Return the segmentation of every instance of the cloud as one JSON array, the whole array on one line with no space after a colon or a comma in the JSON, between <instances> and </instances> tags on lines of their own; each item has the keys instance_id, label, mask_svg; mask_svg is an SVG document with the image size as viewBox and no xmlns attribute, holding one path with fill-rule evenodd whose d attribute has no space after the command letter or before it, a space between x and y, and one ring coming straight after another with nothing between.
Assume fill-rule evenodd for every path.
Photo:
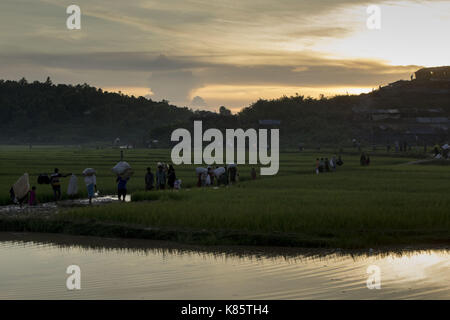
<instances>
[{"instance_id":1,"label":"cloud","mask_svg":"<svg viewBox=\"0 0 450 320\"><path fill-rule=\"evenodd\" d=\"M191 106L194 107L208 107L208 105L204 99L203 98L199 96L195 96L192 100L191 102Z\"/></svg>"},{"instance_id":2,"label":"cloud","mask_svg":"<svg viewBox=\"0 0 450 320\"><path fill-rule=\"evenodd\" d=\"M193 90L202 86L201 80L194 76L191 71L179 70L181 71L160 71L152 72L149 81L149 85L154 95L151 99L161 100L163 99L168 100L172 103L180 105L186 105L191 92Z\"/></svg>"},{"instance_id":3,"label":"cloud","mask_svg":"<svg viewBox=\"0 0 450 320\"><path fill-rule=\"evenodd\" d=\"M44 80L49 74L55 83L88 83L99 87L128 88L130 92L145 92L144 87L148 87L153 92L152 99L165 99L180 105L191 105L196 94L210 104L234 102L233 92L227 94L227 98L206 96L201 92L225 92L214 88L231 88L239 93L238 101L248 103L263 90L277 94L285 87L291 91L303 87L315 88L370 87L407 77L422 64L448 60L448 43L435 40L448 23L449 16L442 17L435 14L448 11L444 1L407 1L395 2L387 0L364 1L356 0L279 0L218 1L204 0L173 0L166 2L155 0L129 0L125 2L78 0L82 13L82 30L72 32L65 29L66 7L72 3L68 0L51 0L21 1L26 5L18 5L17 0L2 0L0 19L8 28L0 29L0 63L1 77L12 79L26 78ZM366 13L363 7L369 4L389 5L383 13L385 29L377 33L368 33L365 26ZM426 32L408 32L411 24L426 23ZM421 16L425 11L427 18L423 21L415 15L408 19L411 12ZM405 19L395 19L400 11ZM392 62L392 57L396 57L396 66Z\"/></svg>"},{"instance_id":4,"label":"cloud","mask_svg":"<svg viewBox=\"0 0 450 320\"><path fill-rule=\"evenodd\" d=\"M309 53L298 55L283 65L273 64L238 65L205 61L195 56L170 57L149 52L106 52L104 53L74 54L0 54L0 67L7 71L14 65L15 71L22 70L37 70L36 74L48 72L38 78L44 78L47 74L61 82L71 82L77 80L99 86L124 87L148 85L153 93L152 99L157 100L164 99L181 106L191 104L193 92L205 86L255 86L318 87L318 88L343 86L356 87L373 87L402 78L408 78L411 73L421 66L391 66L379 61L356 59L352 60L340 59L329 59L318 54L314 57ZM24 74L18 74L15 78L20 78Z\"/></svg>"}]
</instances>

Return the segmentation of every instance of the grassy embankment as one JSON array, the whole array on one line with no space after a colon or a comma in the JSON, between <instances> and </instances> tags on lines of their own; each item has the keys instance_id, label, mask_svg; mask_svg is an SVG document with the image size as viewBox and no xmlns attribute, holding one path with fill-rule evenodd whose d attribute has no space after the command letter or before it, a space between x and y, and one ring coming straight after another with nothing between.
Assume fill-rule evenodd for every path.
<instances>
[{"instance_id":1,"label":"grassy embankment","mask_svg":"<svg viewBox=\"0 0 450 320\"><path fill-rule=\"evenodd\" d=\"M233 187L216 189L195 189L194 165L177 167L177 174L183 181L183 189L178 192L142 192L145 169L149 164L154 168L157 161L169 161L169 150L126 150L126 159L135 168L136 176L131 179L129 187L135 202L122 204L118 203L90 208L76 208L63 211L54 218L43 220L38 217L7 219L0 220L0 230L59 232L92 235L147 238L206 244L277 245L353 248L370 247L385 245L410 245L428 243L449 243L450 239L450 166L403 165L415 159L371 154L372 164L368 167L360 167L358 155L344 157L345 165L336 172L316 176L313 172L315 158L323 155L313 152L281 154L280 173L274 177L265 177L256 181L249 181L249 167L240 168L241 181ZM98 171L98 185L103 194L115 192L114 178L109 170L118 159L118 150L46 149L5 148L1 154L0 185L1 194L7 196L8 187L23 172L30 172L33 182L36 174L48 171L57 165L62 171L79 173L86 167L95 167ZM52 195L49 186L37 186L40 199L48 199ZM80 180L80 190L85 193L84 188ZM145 203L136 200L153 200Z\"/></svg>"}]
</instances>

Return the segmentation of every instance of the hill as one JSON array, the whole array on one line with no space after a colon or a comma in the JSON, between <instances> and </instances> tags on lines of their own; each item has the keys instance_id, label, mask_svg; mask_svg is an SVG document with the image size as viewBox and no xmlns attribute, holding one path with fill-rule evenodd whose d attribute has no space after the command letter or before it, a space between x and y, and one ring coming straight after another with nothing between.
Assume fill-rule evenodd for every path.
<instances>
[{"instance_id":1,"label":"hill","mask_svg":"<svg viewBox=\"0 0 450 320\"><path fill-rule=\"evenodd\" d=\"M194 120L202 120L204 128L250 128L269 127L261 124L260 120L280 120L280 124L272 127L280 128L280 144L285 147L297 147L299 143L314 145L345 145L355 139L367 144L383 144L403 140L416 144L445 142L449 139L450 113L450 81L445 78L431 78L425 68L415 74L420 76L410 81L397 81L366 94L346 95L316 99L299 95L271 100L260 99L233 116L225 107L218 113L207 111L194 111L186 107L177 107L165 101L156 102L149 99L108 92L86 85L54 85L48 77L47 82L8 81L0 80L0 129L2 133L0 143L13 144L25 143L40 144L74 144L97 143L111 144L118 136L122 142L138 146L146 146L157 139L159 147L170 146L170 133L178 127L192 128ZM430 73L436 75L435 67Z\"/></svg>"}]
</instances>

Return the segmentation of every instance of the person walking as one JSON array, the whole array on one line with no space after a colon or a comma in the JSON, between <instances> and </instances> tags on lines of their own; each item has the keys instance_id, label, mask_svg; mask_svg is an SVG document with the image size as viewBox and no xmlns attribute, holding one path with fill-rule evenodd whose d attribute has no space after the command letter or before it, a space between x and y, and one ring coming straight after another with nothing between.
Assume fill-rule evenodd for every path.
<instances>
[{"instance_id":1,"label":"person walking","mask_svg":"<svg viewBox=\"0 0 450 320\"><path fill-rule=\"evenodd\" d=\"M174 188L174 184L176 180L176 175L175 170L173 166L174 165L169 165L169 170L168 168L167 175L168 185L170 189L172 189Z\"/></svg>"},{"instance_id":2,"label":"person walking","mask_svg":"<svg viewBox=\"0 0 450 320\"><path fill-rule=\"evenodd\" d=\"M362 153L360 159L360 164L361 166L365 166L366 164L366 157L364 153Z\"/></svg>"},{"instance_id":3,"label":"person walking","mask_svg":"<svg viewBox=\"0 0 450 320\"><path fill-rule=\"evenodd\" d=\"M86 175L84 179L87 188L87 192L89 200L89 204L92 204L92 199L94 196L97 189L96 182L96 178L95 174L90 174L92 175Z\"/></svg>"},{"instance_id":4,"label":"person walking","mask_svg":"<svg viewBox=\"0 0 450 320\"><path fill-rule=\"evenodd\" d=\"M330 161L330 166L333 171L336 171L337 162L336 155L333 155Z\"/></svg>"},{"instance_id":5,"label":"person walking","mask_svg":"<svg viewBox=\"0 0 450 320\"><path fill-rule=\"evenodd\" d=\"M255 168L253 167L252 166L251 173L251 179L254 180L257 178L257 173Z\"/></svg>"},{"instance_id":6,"label":"person walking","mask_svg":"<svg viewBox=\"0 0 450 320\"><path fill-rule=\"evenodd\" d=\"M159 167L158 165L158 170L156 174L156 184L157 189L162 190L166 189L165 188L166 182L166 174L162 165L160 165Z\"/></svg>"},{"instance_id":7,"label":"person walking","mask_svg":"<svg viewBox=\"0 0 450 320\"><path fill-rule=\"evenodd\" d=\"M129 177L123 178L125 177L118 176L116 180L117 184L118 194L118 198L120 202L122 200L124 203L127 193L127 189L126 185L130 178ZM122 198L123 196L123 200Z\"/></svg>"},{"instance_id":8,"label":"person walking","mask_svg":"<svg viewBox=\"0 0 450 320\"><path fill-rule=\"evenodd\" d=\"M153 189L154 187L154 176L152 172L150 167L148 167L147 170L147 172L145 176L145 190L148 191Z\"/></svg>"},{"instance_id":9,"label":"person walking","mask_svg":"<svg viewBox=\"0 0 450 320\"><path fill-rule=\"evenodd\" d=\"M56 202L61 199L61 189L60 178L66 177L70 175L71 175L71 173L63 175L64 174L59 173L59 169L57 168L55 168L53 174L51 174L50 179L50 183L52 187L54 195L55 202Z\"/></svg>"},{"instance_id":10,"label":"person walking","mask_svg":"<svg viewBox=\"0 0 450 320\"><path fill-rule=\"evenodd\" d=\"M322 157L319 162L319 172L324 172L325 169L324 160Z\"/></svg>"}]
</instances>

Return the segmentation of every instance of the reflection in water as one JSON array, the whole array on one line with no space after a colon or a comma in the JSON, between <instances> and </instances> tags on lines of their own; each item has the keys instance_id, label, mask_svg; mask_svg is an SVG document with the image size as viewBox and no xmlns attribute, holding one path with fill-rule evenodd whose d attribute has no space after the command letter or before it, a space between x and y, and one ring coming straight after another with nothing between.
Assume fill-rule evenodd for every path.
<instances>
[{"instance_id":1,"label":"reflection in water","mask_svg":"<svg viewBox=\"0 0 450 320\"><path fill-rule=\"evenodd\" d=\"M432 250L412 250L389 252L343 252L335 250L303 250L283 248L207 247L185 246L164 242L34 234L0 233L0 298L36 299L93 299L97 298L120 299L384 299L421 298L450 299L450 282L450 251L446 249ZM79 265L82 273L82 289L78 291L68 291L65 286L67 276L66 267L73 264ZM381 290L370 290L366 287L367 269L369 265L377 265L381 270Z\"/></svg>"}]
</instances>

